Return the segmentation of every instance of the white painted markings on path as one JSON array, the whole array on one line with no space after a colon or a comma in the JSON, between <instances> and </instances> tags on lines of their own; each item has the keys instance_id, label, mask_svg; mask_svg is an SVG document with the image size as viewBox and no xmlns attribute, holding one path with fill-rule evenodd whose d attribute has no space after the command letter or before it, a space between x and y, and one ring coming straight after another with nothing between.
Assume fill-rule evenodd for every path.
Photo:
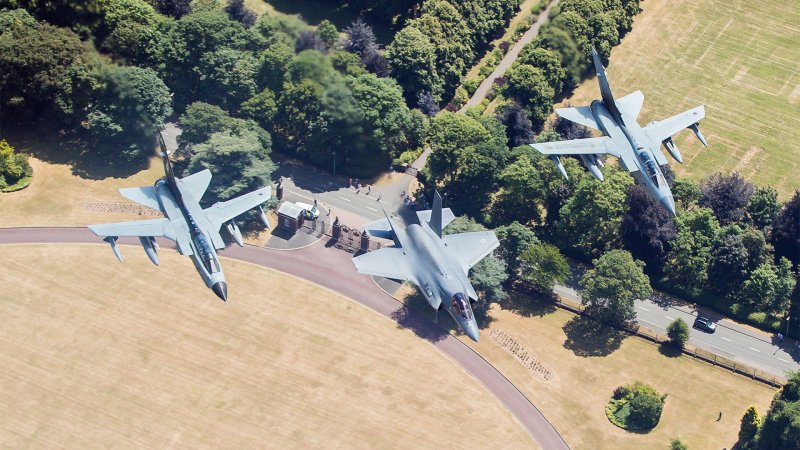
<instances>
[{"instance_id":1,"label":"white painted markings on path","mask_svg":"<svg viewBox=\"0 0 800 450\"><path fill-rule=\"evenodd\" d=\"M645 311L650 311L650 309L645 308L641 306L637 306L637 308Z\"/></svg>"},{"instance_id":2,"label":"white painted markings on path","mask_svg":"<svg viewBox=\"0 0 800 450\"><path fill-rule=\"evenodd\" d=\"M366 206L368 207L365 208L375 212L378 212L378 210L374 208Z\"/></svg>"},{"instance_id":3,"label":"white painted markings on path","mask_svg":"<svg viewBox=\"0 0 800 450\"><path fill-rule=\"evenodd\" d=\"M347 198L340 196L339 197L339 198L348 202L351 202L351 200Z\"/></svg>"},{"instance_id":4,"label":"white painted markings on path","mask_svg":"<svg viewBox=\"0 0 800 450\"><path fill-rule=\"evenodd\" d=\"M783 362L788 363L790 363L790 361L788 361L782 358L778 357L777 359L778 359Z\"/></svg>"},{"instance_id":5,"label":"white painted markings on path","mask_svg":"<svg viewBox=\"0 0 800 450\"><path fill-rule=\"evenodd\" d=\"M675 320L674 318L667 316L665 316L666 319L671 320Z\"/></svg>"},{"instance_id":6,"label":"white painted markings on path","mask_svg":"<svg viewBox=\"0 0 800 450\"><path fill-rule=\"evenodd\" d=\"M731 339L730 339L720 336L720 338L728 342L731 342Z\"/></svg>"},{"instance_id":7,"label":"white painted markings on path","mask_svg":"<svg viewBox=\"0 0 800 450\"><path fill-rule=\"evenodd\" d=\"M749 349L754 351L756 352L760 352L760 351L754 348L750 347L748 347Z\"/></svg>"}]
</instances>

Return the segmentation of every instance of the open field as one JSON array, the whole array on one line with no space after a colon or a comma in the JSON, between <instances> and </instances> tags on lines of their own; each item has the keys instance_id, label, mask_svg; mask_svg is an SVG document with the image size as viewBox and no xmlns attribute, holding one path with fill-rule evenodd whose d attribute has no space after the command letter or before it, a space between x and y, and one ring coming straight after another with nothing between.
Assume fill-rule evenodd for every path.
<instances>
[{"instance_id":1,"label":"open field","mask_svg":"<svg viewBox=\"0 0 800 450\"><path fill-rule=\"evenodd\" d=\"M594 327L594 323L575 319L575 315L545 303L520 304L510 299L504 306L494 305L489 313L490 325L482 329L480 343L474 343L459 332L454 333L464 342L476 350L531 399L565 439L572 449L620 449L667 448L671 439L679 438L690 448L730 448L736 442L741 418L747 407L754 403L764 415L776 390L751 380L683 356L676 357L670 348L662 353L658 346L642 339L609 334ZM660 392L668 394L660 424L648 433L628 432L611 424L605 414L604 409L615 388L638 380L650 384ZM414 290L403 287L396 295L400 298L413 294ZM423 299L414 299L412 304L424 310ZM456 327L448 317L442 325ZM721 411L723 419L716 421Z\"/></svg>"},{"instance_id":2,"label":"open field","mask_svg":"<svg viewBox=\"0 0 800 450\"><path fill-rule=\"evenodd\" d=\"M225 259L232 301L225 306L203 287L188 260L169 250L161 253L162 267L151 266L141 251L125 250L126 264L117 264L106 247L83 245L35 245L2 247L6 268L0 274L0 309L5 322L0 332L0 383L0 409L11 412L0 425L0 446L9 448L62 446L72 448L168 447L261 448L385 448L400 445L410 448L437 448L445 443L444 429L456 434L460 448L529 448L534 444L512 416L474 380L422 339L364 307L331 292L280 273Z\"/></svg>"},{"instance_id":3,"label":"open field","mask_svg":"<svg viewBox=\"0 0 800 450\"><path fill-rule=\"evenodd\" d=\"M698 179L718 171L729 172L736 171L760 185L773 185L785 200L800 186L800 43L800 4L795 0L777 0L765 2L709 0L649 0L642 2L643 12L635 19L633 29L612 52L608 72L616 96L620 97L638 89L646 95L640 119L641 124L662 119L699 104L706 104L706 118L700 125L711 147L704 149L689 130L674 139L683 153L685 165L672 164L678 173ZM573 105L583 105L600 96L596 81L593 77L585 82L568 101Z\"/></svg>"}]
</instances>

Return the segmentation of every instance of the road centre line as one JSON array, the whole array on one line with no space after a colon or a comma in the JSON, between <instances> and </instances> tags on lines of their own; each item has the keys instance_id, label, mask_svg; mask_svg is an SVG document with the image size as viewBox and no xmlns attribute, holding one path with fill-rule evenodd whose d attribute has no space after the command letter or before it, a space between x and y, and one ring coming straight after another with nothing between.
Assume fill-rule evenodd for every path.
<instances>
[{"instance_id":1,"label":"road centre line","mask_svg":"<svg viewBox=\"0 0 800 450\"><path fill-rule=\"evenodd\" d=\"M778 357L777 359L778 359L783 362L788 363L790 363L790 361L788 361L782 358Z\"/></svg>"},{"instance_id":2,"label":"road centre line","mask_svg":"<svg viewBox=\"0 0 800 450\"><path fill-rule=\"evenodd\" d=\"M749 349L754 351L756 352L760 352L760 351L751 347L748 347Z\"/></svg>"},{"instance_id":3,"label":"road centre line","mask_svg":"<svg viewBox=\"0 0 800 450\"><path fill-rule=\"evenodd\" d=\"M731 342L731 339L730 339L720 336L720 338L726 341Z\"/></svg>"},{"instance_id":4,"label":"road centre line","mask_svg":"<svg viewBox=\"0 0 800 450\"><path fill-rule=\"evenodd\" d=\"M643 319L638 319L638 321L643 322L656 327L660 328L664 328L663 326L653 323Z\"/></svg>"},{"instance_id":5,"label":"road centre line","mask_svg":"<svg viewBox=\"0 0 800 450\"><path fill-rule=\"evenodd\" d=\"M641 306L637 306L637 308L645 311L650 311L650 310Z\"/></svg>"},{"instance_id":6,"label":"road centre line","mask_svg":"<svg viewBox=\"0 0 800 450\"><path fill-rule=\"evenodd\" d=\"M674 318L667 316L665 316L666 319L671 320L675 320Z\"/></svg>"},{"instance_id":7,"label":"road centre line","mask_svg":"<svg viewBox=\"0 0 800 450\"><path fill-rule=\"evenodd\" d=\"M378 210L374 208L367 206L366 208L372 211L377 212L378 212Z\"/></svg>"},{"instance_id":8,"label":"road centre line","mask_svg":"<svg viewBox=\"0 0 800 450\"><path fill-rule=\"evenodd\" d=\"M348 202L351 202L351 200L341 196L339 196L339 198Z\"/></svg>"}]
</instances>

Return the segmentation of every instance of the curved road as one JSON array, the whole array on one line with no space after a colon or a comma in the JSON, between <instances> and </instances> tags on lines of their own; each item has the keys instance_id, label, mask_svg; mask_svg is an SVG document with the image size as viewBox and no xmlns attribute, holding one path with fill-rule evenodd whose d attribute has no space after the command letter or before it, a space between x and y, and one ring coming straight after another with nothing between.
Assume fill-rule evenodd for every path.
<instances>
[{"instance_id":1,"label":"curved road","mask_svg":"<svg viewBox=\"0 0 800 450\"><path fill-rule=\"evenodd\" d=\"M318 284L352 299L374 310L423 337L474 377L508 409L526 429L542 449L568 449L566 442L535 406L508 380L490 364L461 341L446 333L429 319L416 314L409 314L398 301L387 295L375 285L370 277L358 276L352 268L349 253L318 243L309 247L293 251L277 251L255 246L230 247L221 252L222 256L252 263L291 274ZM61 243L99 243L99 239L86 228L0 228L0 244ZM120 238L120 244L140 245L136 239ZM162 246L172 248L172 242L161 241ZM235 300L235 285L230 292Z\"/></svg>"}]
</instances>

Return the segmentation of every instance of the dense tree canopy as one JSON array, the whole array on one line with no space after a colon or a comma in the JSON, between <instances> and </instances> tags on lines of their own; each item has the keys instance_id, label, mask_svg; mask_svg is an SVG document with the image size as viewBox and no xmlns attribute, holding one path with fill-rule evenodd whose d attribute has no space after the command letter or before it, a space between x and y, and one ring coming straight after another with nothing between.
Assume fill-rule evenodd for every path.
<instances>
[{"instance_id":1,"label":"dense tree canopy","mask_svg":"<svg viewBox=\"0 0 800 450\"><path fill-rule=\"evenodd\" d=\"M726 175L717 173L704 180L700 187L701 192L700 205L712 209L721 225L739 221L744 217L745 209L753 192L753 185L747 181L737 173Z\"/></svg>"},{"instance_id":2,"label":"dense tree canopy","mask_svg":"<svg viewBox=\"0 0 800 450\"><path fill-rule=\"evenodd\" d=\"M720 230L720 226L712 211L707 208L699 208L679 215L676 221L677 236L671 243L671 248L667 257L666 268L665 272L673 283L686 289L695 290L704 288L708 280L708 266L711 254L711 248Z\"/></svg>"},{"instance_id":3,"label":"dense tree canopy","mask_svg":"<svg viewBox=\"0 0 800 450\"><path fill-rule=\"evenodd\" d=\"M672 215L658 203L639 185L632 185L629 191L627 200L629 207L621 222L620 231L623 245L630 251L635 258L645 261L650 270L658 271L669 250L669 242L676 237L677 232Z\"/></svg>"},{"instance_id":4,"label":"dense tree canopy","mask_svg":"<svg viewBox=\"0 0 800 450\"><path fill-rule=\"evenodd\" d=\"M788 258L797 267L800 262L800 191L796 191L792 198L786 203L778 214L773 223L772 236L772 242L775 247L776 256Z\"/></svg>"},{"instance_id":5,"label":"dense tree canopy","mask_svg":"<svg viewBox=\"0 0 800 450\"><path fill-rule=\"evenodd\" d=\"M634 300L647 298L652 294L649 279L643 272L644 263L633 259L629 252L622 250L613 250L593 261L595 267L585 273L580 282L585 287L581 294L582 301L589 311L599 319L612 324L624 325L635 319Z\"/></svg>"}]
</instances>

